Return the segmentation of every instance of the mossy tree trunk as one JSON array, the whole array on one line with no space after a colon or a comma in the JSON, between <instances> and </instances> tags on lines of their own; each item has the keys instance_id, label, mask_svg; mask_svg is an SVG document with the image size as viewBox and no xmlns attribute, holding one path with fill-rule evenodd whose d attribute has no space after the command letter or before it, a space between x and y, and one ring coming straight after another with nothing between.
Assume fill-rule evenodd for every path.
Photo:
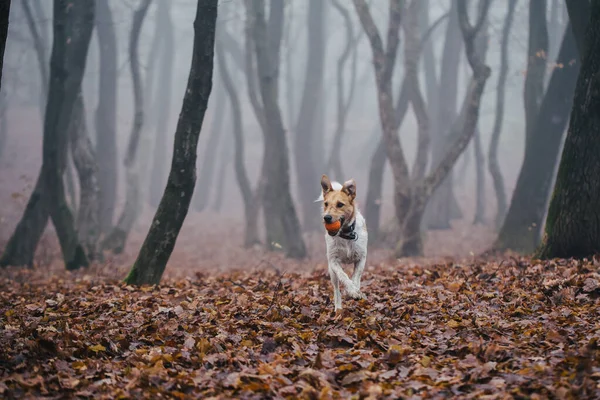
<instances>
[{"instance_id":1,"label":"mossy tree trunk","mask_svg":"<svg viewBox=\"0 0 600 400\"><path fill-rule=\"evenodd\" d=\"M568 131L559 167L555 186L548 213L544 240L538 251L538 256L545 259L557 257L590 257L600 252L600 182L598 178L600 172L600 1L592 1L589 22L585 38L585 48L582 58L581 70L577 81Z\"/></svg>"},{"instance_id":2,"label":"mossy tree trunk","mask_svg":"<svg viewBox=\"0 0 600 400\"><path fill-rule=\"evenodd\" d=\"M218 0L198 0L197 12L194 24L194 42L191 68L181 111L175 134L172 163L166 187L149 231L131 271L125 280L128 284L158 284L175 245L177 237L187 214L194 190L196 175L196 155L198 141L212 87L213 61Z\"/></svg>"}]
</instances>

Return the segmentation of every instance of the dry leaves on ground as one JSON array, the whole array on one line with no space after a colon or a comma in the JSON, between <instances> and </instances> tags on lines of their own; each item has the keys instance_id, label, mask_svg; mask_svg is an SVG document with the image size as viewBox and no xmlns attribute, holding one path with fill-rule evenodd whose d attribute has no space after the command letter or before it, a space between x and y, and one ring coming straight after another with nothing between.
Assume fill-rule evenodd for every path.
<instances>
[{"instance_id":1,"label":"dry leaves on ground","mask_svg":"<svg viewBox=\"0 0 600 400\"><path fill-rule=\"evenodd\" d=\"M599 315L600 276L596 263L558 260L544 263L514 258L506 260L424 266L383 264L367 269L363 286L368 300L345 300L345 312L336 318L332 311L332 289L325 269L302 273L252 270L197 275L194 279L167 281L158 288L135 288L101 278L65 274L44 279L31 279L39 271L4 272L0 282L0 398L40 397L129 398L347 398L353 394L360 398L442 398L453 396L464 398L577 398L599 397Z\"/></svg>"}]
</instances>

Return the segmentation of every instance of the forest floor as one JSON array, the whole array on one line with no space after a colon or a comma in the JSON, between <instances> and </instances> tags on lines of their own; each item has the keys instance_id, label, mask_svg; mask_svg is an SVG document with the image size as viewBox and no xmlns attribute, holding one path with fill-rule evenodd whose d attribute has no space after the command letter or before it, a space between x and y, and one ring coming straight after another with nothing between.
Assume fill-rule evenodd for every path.
<instances>
[{"instance_id":1,"label":"forest floor","mask_svg":"<svg viewBox=\"0 0 600 400\"><path fill-rule=\"evenodd\" d=\"M113 260L75 273L64 271L56 253L48 252L48 264L31 269L0 269L0 398L233 398L372 398L566 398L587 398L600 396L600 307L600 274L598 262L558 260L543 263L520 257L419 260L394 260L375 251L364 274L363 287L368 300L345 300L342 315L333 313L332 290L323 256L299 264L255 250L236 253L247 267L219 268L223 251L209 246L196 237L201 250L184 259L180 250L178 262L189 267L172 265L161 286L136 288L122 284L126 263ZM200 261L212 250L214 266Z\"/></svg>"}]
</instances>

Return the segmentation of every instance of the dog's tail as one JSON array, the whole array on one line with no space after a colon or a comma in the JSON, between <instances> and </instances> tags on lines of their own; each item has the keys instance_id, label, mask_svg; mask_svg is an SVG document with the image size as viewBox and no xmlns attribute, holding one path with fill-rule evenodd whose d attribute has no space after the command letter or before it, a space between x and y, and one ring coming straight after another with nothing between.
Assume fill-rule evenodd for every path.
<instances>
[{"instance_id":1,"label":"dog's tail","mask_svg":"<svg viewBox=\"0 0 600 400\"><path fill-rule=\"evenodd\" d=\"M340 191L342 189L343 185L340 183L336 181L332 181L331 184L332 185L332 189L336 191ZM314 202L319 202L324 200L323 194L321 191L321 194L319 196Z\"/></svg>"}]
</instances>

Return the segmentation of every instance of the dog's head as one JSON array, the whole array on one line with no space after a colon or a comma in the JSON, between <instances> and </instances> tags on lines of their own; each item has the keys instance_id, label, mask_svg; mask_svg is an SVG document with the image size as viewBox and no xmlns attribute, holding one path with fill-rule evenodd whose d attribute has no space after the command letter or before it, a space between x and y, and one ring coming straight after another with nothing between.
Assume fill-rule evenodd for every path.
<instances>
[{"instance_id":1,"label":"dog's head","mask_svg":"<svg viewBox=\"0 0 600 400\"><path fill-rule=\"evenodd\" d=\"M353 178L341 185L336 182L332 183L327 175L323 175L321 181L323 204L323 217L324 223L328 226L335 226L339 220L339 227L333 230L327 229L330 235L335 236L346 222L353 221L355 210L354 202L356 195L356 184Z\"/></svg>"}]
</instances>

